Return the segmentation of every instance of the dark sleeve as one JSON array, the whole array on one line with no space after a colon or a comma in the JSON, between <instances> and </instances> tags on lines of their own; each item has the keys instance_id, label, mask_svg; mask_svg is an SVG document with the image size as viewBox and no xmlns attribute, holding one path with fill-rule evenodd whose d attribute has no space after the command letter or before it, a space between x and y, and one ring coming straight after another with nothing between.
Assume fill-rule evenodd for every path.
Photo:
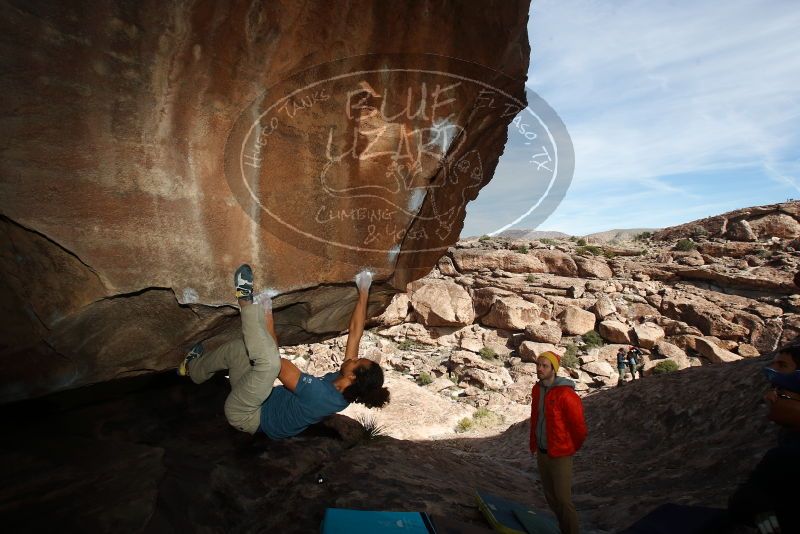
<instances>
[{"instance_id":1,"label":"dark sleeve","mask_svg":"<svg viewBox=\"0 0 800 534\"><path fill-rule=\"evenodd\" d=\"M747 480L737 488L729 500L728 511L731 517L739 523L754 526L754 517L769 511L775 511L783 497L783 493L787 488L791 473L787 471L793 464L798 465L797 448L789 447L777 447L768 451L750 474Z\"/></svg>"}]
</instances>

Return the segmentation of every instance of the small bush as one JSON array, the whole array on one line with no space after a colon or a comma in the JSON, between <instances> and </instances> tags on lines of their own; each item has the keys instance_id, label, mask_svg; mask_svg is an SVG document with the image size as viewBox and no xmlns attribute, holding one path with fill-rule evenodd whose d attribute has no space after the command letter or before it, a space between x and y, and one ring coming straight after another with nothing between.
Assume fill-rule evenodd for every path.
<instances>
[{"instance_id":1,"label":"small bush","mask_svg":"<svg viewBox=\"0 0 800 534\"><path fill-rule=\"evenodd\" d=\"M480 407L474 412L473 417L473 419L477 420L486 418L492 415L492 413L488 408L484 407Z\"/></svg>"},{"instance_id":2,"label":"small bush","mask_svg":"<svg viewBox=\"0 0 800 534\"><path fill-rule=\"evenodd\" d=\"M695 242L690 239L681 239L675 245L674 249L678 251L688 251L695 250L696 246Z\"/></svg>"},{"instance_id":3,"label":"small bush","mask_svg":"<svg viewBox=\"0 0 800 534\"><path fill-rule=\"evenodd\" d=\"M576 245L580 247L583 247L587 245L587 241L583 238L579 238L576 242Z\"/></svg>"},{"instance_id":4,"label":"small bush","mask_svg":"<svg viewBox=\"0 0 800 534\"><path fill-rule=\"evenodd\" d=\"M755 252L755 255L761 258L765 258L769 257L774 253L770 250L766 249L760 249Z\"/></svg>"},{"instance_id":5,"label":"small bush","mask_svg":"<svg viewBox=\"0 0 800 534\"><path fill-rule=\"evenodd\" d=\"M487 235L484 235L479 238L480 243L481 242L485 242L491 240L491 237Z\"/></svg>"},{"instance_id":6,"label":"small bush","mask_svg":"<svg viewBox=\"0 0 800 534\"><path fill-rule=\"evenodd\" d=\"M593 330L588 332L581 336L582 339L587 346L591 348L594 347L600 347L604 345L604 341L597 331Z\"/></svg>"},{"instance_id":7,"label":"small bush","mask_svg":"<svg viewBox=\"0 0 800 534\"><path fill-rule=\"evenodd\" d=\"M419 375L416 380L417 384L421 386L424 386L432 383L434 381L433 380L432 376L428 373L423 371Z\"/></svg>"},{"instance_id":8,"label":"small bush","mask_svg":"<svg viewBox=\"0 0 800 534\"><path fill-rule=\"evenodd\" d=\"M466 432L473 428L474 424L474 420L470 418L462 418L458 423L456 427L456 432L461 433Z\"/></svg>"},{"instance_id":9,"label":"small bush","mask_svg":"<svg viewBox=\"0 0 800 534\"><path fill-rule=\"evenodd\" d=\"M578 238L575 236L570 236L568 239L569 241L574 242L578 241Z\"/></svg>"},{"instance_id":10,"label":"small bush","mask_svg":"<svg viewBox=\"0 0 800 534\"><path fill-rule=\"evenodd\" d=\"M521 246L514 247L513 250L521 254L527 254L529 249L526 245L519 245Z\"/></svg>"},{"instance_id":11,"label":"small bush","mask_svg":"<svg viewBox=\"0 0 800 534\"><path fill-rule=\"evenodd\" d=\"M579 361L577 355L577 346L574 344L570 344L561 359L561 365L566 368L575 369L579 367Z\"/></svg>"},{"instance_id":12,"label":"small bush","mask_svg":"<svg viewBox=\"0 0 800 534\"><path fill-rule=\"evenodd\" d=\"M653 368L652 372L655 374L664 374L673 372L678 370L678 364L672 360L668 359L663 361L658 362Z\"/></svg>"},{"instance_id":13,"label":"small bush","mask_svg":"<svg viewBox=\"0 0 800 534\"><path fill-rule=\"evenodd\" d=\"M482 359L493 362L497 362L498 358L497 353L492 349L488 347L483 347L478 353Z\"/></svg>"},{"instance_id":14,"label":"small bush","mask_svg":"<svg viewBox=\"0 0 800 534\"><path fill-rule=\"evenodd\" d=\"M398 348L401 350L406 351L413 349L417 347L417 343L411 340L404 340L398 344Z\"/></svg>"},{"instance_id":15,"label":"small bush","mask_svg":"<svg viewBox=\"0 0 800 534\"><path fill-rule=\"evenodd\" d=\"M611 259L617 256L617 255L615 252L603 249L602 251L602 255L607 258L610 259Z\"/></svg>"},{"instance_id":16,"label":"small bush","mask_svg":"<svg viewBox=\"0 0 800 534\"><path fill-rule=\"evenodd\" d=\"M371 412L357 414L355 418L361 425L363 434L362 435L362 440L370 441L388 436L384 425L379 424L377 418Z\"/></svg>"},{"instance_id":17,"label":"small bush","mask_svg":"<svg viewBox=\"0 0 800 534\"><path fill-rule=\"evenodd\" d=\"M538 280L539 279L535 276L531 274L530 274L526 276L525 281L528 283L536 283Z\"/></svg>"},{"instance_id":18,"label":"small bush","mask_svg":"<svg viewBox=\"0 0 800 534\"><path fill-rule=\"evenodd\" d=\"M553 239L547 238L543 238L539 239L539 241L544 244L549 246L552 245L557 245L557 241Z\"/></svg>"},{"instance_id":19,"label":"small bush","mask_svg":"<svg viewBox=\"0 0 800 534\"><path fill-rule=\"evenodd\" d=\"M595 256L600 255L604 252L601 247L594 245L586 245L584 246L580 246L576 248L576 253L580 255L590 254Z\"/></svg>"},{"instance_id":20,"label":"small bush","mask_svg":"<svg viewBox=\"0 0 800 534\"><path fill-rule=\"evenodd\" d=\"M633 239L635 240L633 241L643 242L647 241L652 238L653 234L652 232L646 231L635 235Z\"/></svg>"},{"instance_id":21,"label":"small bush","mask_svg":"<svg viewBox=\"0 0 800 534\"><path fill-rule=\"evenodd\" d=\"M573 343L569 343L566 347L565 356L570 355L576 357L578 352L578 348L577 344Z\"/></svg>"},{"instance_id":22,"label":"small bush","mask_svg":"<svg viewBox=\"0 0 800 534\"><path fill-rule=\"evenodd\" d=\"M698 225L693 228L691 234L694 237L705 237L709 235L709 233L707 229L703 227Z\"/></svg>"}]
</instances>

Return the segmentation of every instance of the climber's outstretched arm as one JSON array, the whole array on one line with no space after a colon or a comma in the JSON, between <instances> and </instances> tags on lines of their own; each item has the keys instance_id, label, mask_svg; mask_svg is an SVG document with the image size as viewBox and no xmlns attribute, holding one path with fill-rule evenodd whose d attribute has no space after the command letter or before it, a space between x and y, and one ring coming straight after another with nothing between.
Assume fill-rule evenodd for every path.
<instances>
[{"instance_id":1,"label":"climber's outstretched arm","mask_svg":"<svg viewBox=\"0 0 800 534\"><path fill-rule=\"evenodd\" d=\"M368 271L361 271L355 278L356 283L358 290L358 299L350 320L345 356L345 360L358 358L359 346L363 333L366 320L369 292L372 280L372 273Z\"/></svg>"}]
</instances>

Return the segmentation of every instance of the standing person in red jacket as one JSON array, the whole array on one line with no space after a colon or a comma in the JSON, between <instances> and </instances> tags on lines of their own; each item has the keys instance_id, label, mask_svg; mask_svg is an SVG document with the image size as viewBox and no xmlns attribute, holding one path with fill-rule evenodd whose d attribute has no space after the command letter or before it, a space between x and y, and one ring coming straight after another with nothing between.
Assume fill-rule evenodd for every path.
<instances>
[{"instance_id":1,"label":"standing person in red jacket","mask_svg":"<svg viewBox=\"0 0 800 534\"><path fill-rule=\"evenodd\" d=\"M558 518L561 533L575 534L579 533L579 523L571 492L573 456L583 443L587 435L582 404L574 389L574 381L556 375L560 364L560 356L550 351L541 354L537 360L537 372L538 382L533 386L531 418L530 449L533 454L537 454L537 464L548 504Z\"/></svg>"}]
</instances>

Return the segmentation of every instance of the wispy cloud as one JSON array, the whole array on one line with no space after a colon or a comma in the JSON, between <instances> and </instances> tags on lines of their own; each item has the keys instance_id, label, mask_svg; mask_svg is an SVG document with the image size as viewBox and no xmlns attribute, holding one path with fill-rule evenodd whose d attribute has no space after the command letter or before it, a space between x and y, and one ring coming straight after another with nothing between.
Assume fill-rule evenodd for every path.
<instances>
[{"instance_id":1,"label":"wispy cloud","mask_svg":"<svg viewBox=\"0 0 800 534\"><path fill-rule=\"evenodd\" d=\"M662 226L752 204L781 201L800 192L800 12L795 1L744 0L724 2L602 2L587 0L537 0L533 5L529 30L533 50L528 85L548 101L568 126L575 148L576 166L572 188L560 207L542 226L578 234L622 226ZM518 162L503 158L493 181L470 207L463 235L486 233L494 228L477 226L492 217L478 217L484 209L495 214L503 210L502 196L492 190L507 192L523 185ZM627 193L635 194L625 205L636 202L650 206L633 220L621 216L615 196ZM588 208L594 215L589 219L582 215ZM506 224L520 213L508 213ZM735 188L727 176L736 175Z\"/></svg>"}]
</instances>

